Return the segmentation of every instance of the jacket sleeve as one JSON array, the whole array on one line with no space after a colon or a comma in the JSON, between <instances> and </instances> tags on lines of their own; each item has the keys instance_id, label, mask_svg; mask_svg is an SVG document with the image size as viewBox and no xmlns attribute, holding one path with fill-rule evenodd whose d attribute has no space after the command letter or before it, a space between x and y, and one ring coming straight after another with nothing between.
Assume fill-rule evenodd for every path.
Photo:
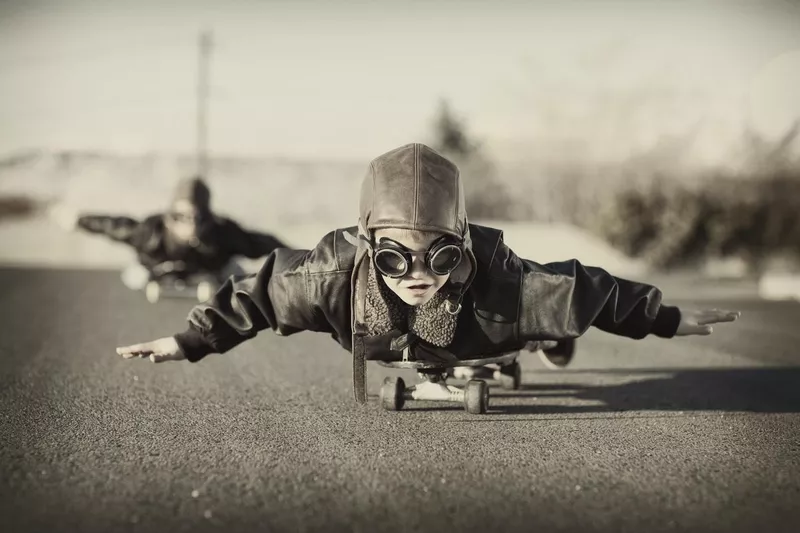
<instances>
[{"instance_id":1,"label":"jacket sleeve","mask_svg":"<svg viewBox=\"0 0 800 533\"><path fill-rule=\"evenodd\" d=\"M614 277L601 268L585 266L576 260L572 260L541 265L529 260L522 260L522 288L520 318L520 336L526 340L577 338L593 326L608 333L640 340L650 334L664 338L674 337L680 321L680 312L678 308L662 304L662 293L658 288L646 284Z\"/></svg>"},{"instance_id":2,"label":"jacket sleeve","mask_svg":"<svg viewBox=\"0 0 800 533\"><path fill-rule=\"evenodd\" d=\"M198 361L210 353L224 353L268 328L280 335L286 336L302 331L331 331L330 326L310 302L309 293L309 277L307 265L310 252L303 250L291 250L282 248L269 255L258 273L243 277L229 278L210 300L193 308L188 316L189 326L187 330L174 336L189 361Z\"/></svg>"},{"instance_id":3,"label":"jacket sleeve","mask_svg":"<svg viewBox=\"0 0 800 533\"><path fill-rule=\"evenodd\" d=\"M122 217L98 215L85 215L79 217L77 221L77 226L85 231L104 235L116 241L131 244L134 237L141 224L139 221L128 217Z\"/></svg>"},{"instance_id":4,"label":"jacket sleeve","mask_svg":"<svg viewBox=\"0 0 800 533\"><path fill-rule=\"evenodd\" d=\"M226 239L230 244L231 250L234 254L244 256L248 258L255 259L263 257L268 255L278 248L289 248L286 244L270 234L248 231L236 223L229 220L226 225Z\"/></svg>"}]
</instances>

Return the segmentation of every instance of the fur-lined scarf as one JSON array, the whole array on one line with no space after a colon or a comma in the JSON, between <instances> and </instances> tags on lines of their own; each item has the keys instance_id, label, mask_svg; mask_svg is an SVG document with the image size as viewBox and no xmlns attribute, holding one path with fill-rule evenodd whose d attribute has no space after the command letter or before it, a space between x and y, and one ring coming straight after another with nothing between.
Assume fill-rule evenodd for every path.
<instances>
[{"instance_id":1,"label":"fur-lined scarf","mask_svg":"<svg viewBox=\"0 0 800 533\"><path fill-rule=\"evenodd\" d=\"M452 342L455 332L458 316L448 313L445 309L445 298L439 290L426 304L415 307L405 303L377 277L374 267L370 265L369 270L365 314L365 321L370 335L385 335L396 329L404 333L410 332L426 342L438 347L446 347Z\"/></svg>"}]
</instances>

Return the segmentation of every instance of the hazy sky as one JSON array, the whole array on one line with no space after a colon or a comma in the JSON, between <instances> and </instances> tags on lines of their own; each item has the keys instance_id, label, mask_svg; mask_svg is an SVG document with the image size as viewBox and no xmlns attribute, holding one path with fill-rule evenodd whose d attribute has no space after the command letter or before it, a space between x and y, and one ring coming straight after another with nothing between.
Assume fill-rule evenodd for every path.
<instances>
[{"instance_id":1,"label":"hazy sky","mask_svg":"<svg viewBox=\"0 0 800 533\"><path fill-rule=\"evenodd\" d=\"M212 57L211 146L224 153L367 158L409 141L425 140L439 97L447 97L473 130L505 157L531 151L576 150L612 159L649 148L664 135L696 134L696 158L719 159L748 120L768 135L783 131L800 110L800 6L793 1L547 2L407 1L169 2L169 7L147 2L0 2L0 153L29 147L111 149L129 152L194 149L197 32L204 27L213 28L215 41Z\"/></svg>"}]
</instances>

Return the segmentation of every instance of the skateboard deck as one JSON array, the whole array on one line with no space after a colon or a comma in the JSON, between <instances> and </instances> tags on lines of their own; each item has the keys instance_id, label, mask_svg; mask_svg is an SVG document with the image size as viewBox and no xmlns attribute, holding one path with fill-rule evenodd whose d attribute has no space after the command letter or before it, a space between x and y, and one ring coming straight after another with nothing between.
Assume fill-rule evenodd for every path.
<instances>
[{"instance_id":1,"label":"skateboard deck","mask_svg":"<svg viewBox=\"0 0 800 533\"><path fill-rule=\"evenodd\" d=\"M154 303L163 298L183 298L194 299L199 302L203 302L211 298L219 287L219 282L211 276L193 276L186 279L169 277L151 280L145 287L145 296L149 302Z\"/></svg>"}]
</instances>

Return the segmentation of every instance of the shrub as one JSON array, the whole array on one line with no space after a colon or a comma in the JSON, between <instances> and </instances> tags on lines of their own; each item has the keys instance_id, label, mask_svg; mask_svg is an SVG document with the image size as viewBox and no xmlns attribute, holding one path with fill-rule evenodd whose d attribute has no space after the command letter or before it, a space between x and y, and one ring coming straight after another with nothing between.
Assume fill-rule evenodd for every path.
<instances>
[{"instance_id":1,"label":"shrub","mask_svg":"<svg viewBox=\"0 0 800 533\"><path fill-rule=\"evenodd\" d=\"M606 240L631 256L644 259L654 266L667 268L690 265L710 257L740 257L746 259L754 271L758 271L770 255L781 254L800 256L800 171L791 175L777 175L765 180L719 178L705 182L703 186L693 189L686 186L657 184L649 188L623 190L601 215L597 229Z\"/></svg>"}]
</instances>

